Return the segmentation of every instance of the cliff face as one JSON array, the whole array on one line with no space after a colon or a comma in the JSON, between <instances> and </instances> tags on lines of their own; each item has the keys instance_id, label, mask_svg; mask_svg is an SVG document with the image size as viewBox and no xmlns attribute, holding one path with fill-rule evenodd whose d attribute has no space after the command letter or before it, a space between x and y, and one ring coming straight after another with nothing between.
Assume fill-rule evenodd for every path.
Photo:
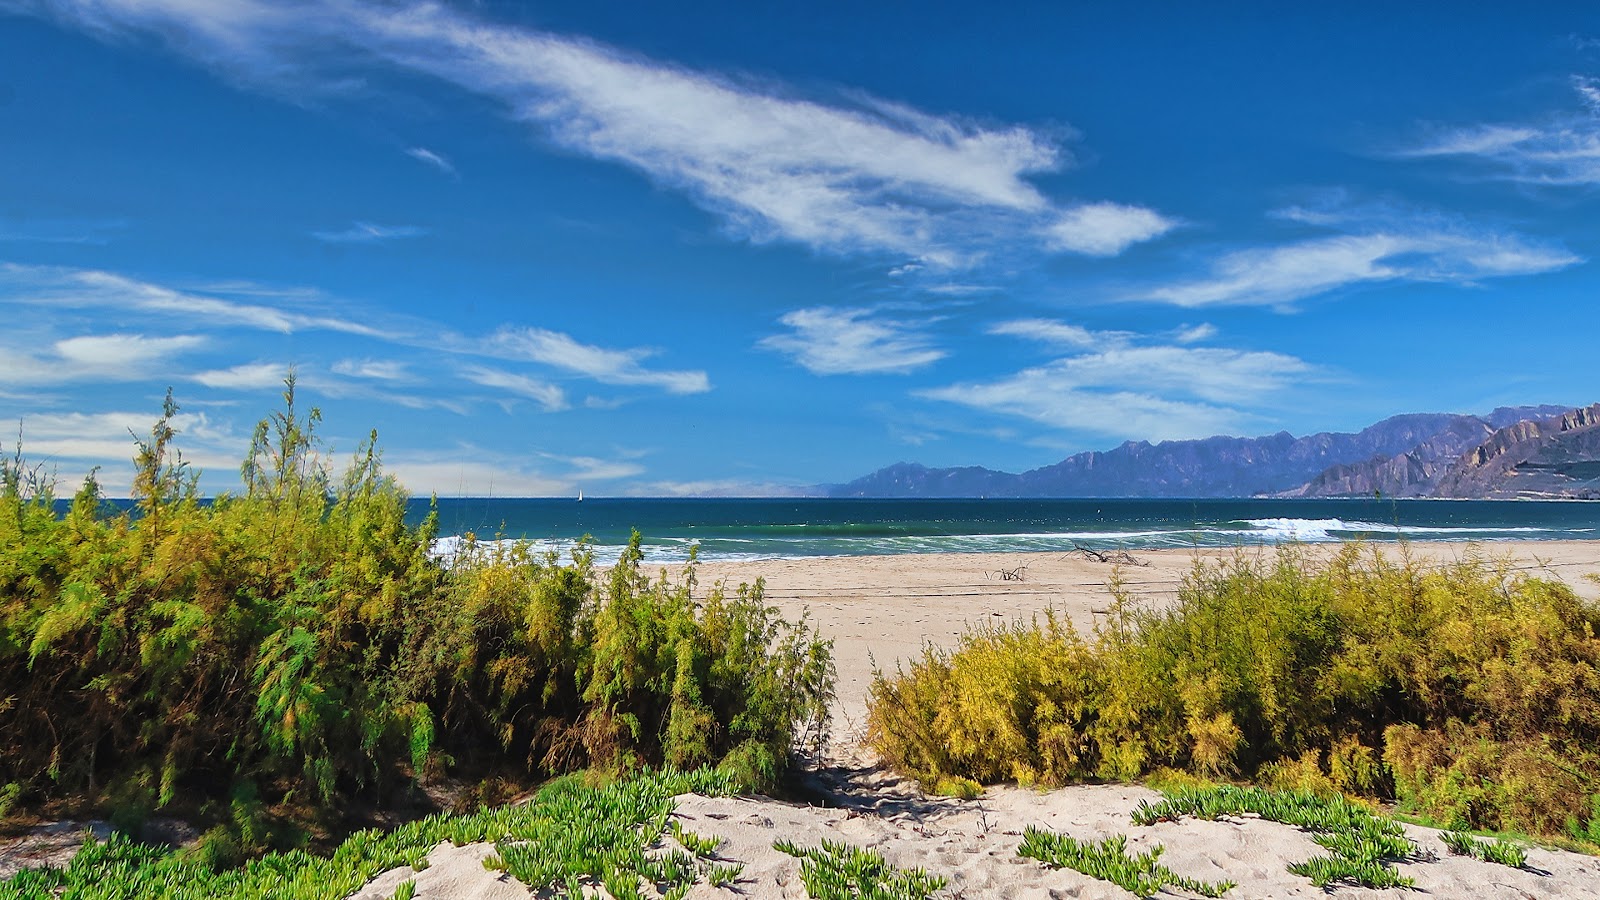
<instances>
[{"instance_id":1,"label":"cliff face","mask_svg":"<svg viewBox=\"0 0 1600 900\"><path fill-rule=\"evenodd\" d=\"M1392 417L1356 433L1323 433L1297 438L1286 432L1255 438L1221 436L1190 441L1128 442L1112 450L1080 453L1052 465L1016 474L975 467L933 469L913 463L899 463L848 483L827 488L830 497L1234 497L1274 494L1296 496L1370 495L1374 489L1399 496L1422 496L1448 463L1494 434L1496 428L1563 407L1501 408L1484 417L1449 414L1411 414Z\"/></svg>"},{"instance_id":2,"label":"cliff face","mask_svg":"<svg viewBox=\"0 0 1600 900\"><path fill-rule=\"evenodd\" d=\"M1498 430L1485 441L1463 454L1439 480L1432 496L1457 498L1478 497L1492 498L1555 497L1600 498L1600 403L1546 419L1521 421Z\"/></svg>"},{"instance_id":3,"label":"cliff face","mask_svg":"<svg viewBox=\"0 0 1600 900\"><path fill-rule=\"evenodd\" d=\"M1391 456L1379 455L1360 462L1332 466L1299 487L1277 493L1282 497L1325 497L1356 496L1425 497L1433 491L1437 481L1459 456L1489 438L1496 430L1491 418L1461 417L1439 433L1402 453Z\"/></svg>"}]
</instances>

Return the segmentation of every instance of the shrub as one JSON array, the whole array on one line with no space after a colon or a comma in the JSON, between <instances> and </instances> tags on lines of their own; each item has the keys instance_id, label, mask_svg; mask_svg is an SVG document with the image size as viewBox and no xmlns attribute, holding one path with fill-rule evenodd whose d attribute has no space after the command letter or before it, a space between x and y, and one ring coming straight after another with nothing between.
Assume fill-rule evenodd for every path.
<instances>
[{"instance_id":1,"label":"shrub","mask_svg":"<svg viewBox=\"0 0 1600 900\"><path fill-rule=\"evenodd\" d=\"M352 797L381 804L448 770L468 777L523 772L529 779L595 765L618 773L642 767L724 765L755 781L777 779L797 743L817 744L824 734L832 674L830 649L804 622L786 623L764 602L762 583L697 591L692 560L677 579L643 573L638 536L607 574L582 547L566 562L517 542L468 542L453 563L433 557L434 518L408 526L405 490L383 471L375 435L364 442L341 477L331 475L315 432L321 414L298 408L291 378L282 409L258 425L242 471L243 491L203 502L175 444L171 395L149 438L138 443L132 509L107 509L92 475L64 514L57 515L52 484L16 455L0 462L0 782L6 806L74 797L112 808L129 824L177 802L199 819L226 824L243 852L297 839L285 819L333 832Z\"/></svg>"},{"instance_id":2,"label":"shrub","mask_svg":"<svg viewBox=\"0 0 1600 900\"><path fill-rule=\"evenodd\" d=\"M1578 834L1597 820L1591 800L1600 784L1600 609L1558 582L1531 578L1475 555L1441 566L1424 565L1401 547L1396 558L1362 545L1347 545L1324 559L1299 546L1194 566L1168 609L1142 609L1115 585L1109 612L1087 638L1050 613L1028 626L971 630L953 653L932 648L894 676L879 672L871 689L868 738L888 763L929 787L956 779L1054 784L1094 778L1131 779L1167 768L1207 777L1244 776L1283 786L1399 800L1402 808L1462 827Z\"/></svg>"}]
</instances>

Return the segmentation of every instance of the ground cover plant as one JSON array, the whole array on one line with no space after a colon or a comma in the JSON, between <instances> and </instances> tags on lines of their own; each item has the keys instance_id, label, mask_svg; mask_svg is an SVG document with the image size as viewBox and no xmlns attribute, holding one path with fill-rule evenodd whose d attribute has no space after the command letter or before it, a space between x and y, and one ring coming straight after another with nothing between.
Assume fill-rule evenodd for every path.
<instances>
[{"instance_id":1,"label":"ground cover plant","mask_svg":"<svg viewBox=\"0 0 1600 900\"><path fill-rule=\"evenodd\" d=\"M1151 897L1170 886L1211 898L1220 897L1237 885L1232 882L1209 883L1179 875L1158 862L1164 848L1158 845L1151 850L1130 856L1127 851L1127 836L1117 835L1098 841L1083 841L1030 826L1026 829L1018 850L1019 855L1039 860L1054 867L1071 869L1086 875L1118 885L1141 899Z\"/></svg>"},{"instance_id":2,"label":"ground cover plant","mask_svg":"<svg viewBox=\"0 0 1600 900\"><path fill-rule=\"evenodd\" d=\"M943 877L930 875L921 869L902 870L892 866L878 853L838 842L824 840L819 847L806 849L786 840L780 840L772 845L779 851L800 858L802 883L809 897L815 900L924 900L948 884Z\"/></svg>"},{"instance_id":3,"label":"ground cover plant","mask_svg":"<svg viewBox=\"0 0 1600 900\"><path fill-rule=\"evenodd\" d=\"M1186 815L1207 820L1251 814L1267 820L1292 825L1312 833L1314 840L1330 854L1287 866L1291 873L1308 877L1320 887L1343 881L1373 888L1413 887L1413 880L1398 873L1390 864L1413 856L1418 848L1405 836L1403 827L1390 817L1379 816L1337 794L1321 795L1305 791L1272 791L1257 787L1217 786L1175 788L1159 803L1141 802L1132 815L1133 823L1144 826Z\"/></svg>"},{"instance_id":4,"label":"ground cover plant","mask_svg":"<svg viewBox=\"0 0 1600 900\"><path fill-rule=\"evenodd\" d=\"M1299 545L1194 565L1172 606L1146 609L1114 584L1110 608L1087 636L1049 612L1028 625L974 629L953 653L933 648L896 673L879 673L870 691L869 741L889 764L933 790L1010 780L1039 785L1140 778L1162 768L1397 801L1400 810L1451 827L1580 837L1600 832L1600 609L1560 582L1530 576L1470 552L1444 565L1426 564L1399 548L1348 545L1325 555Z\"/></svg>"},{"instance_id":5,"label":"ground cover plant","mask_svg":"<svg viewBox=\"0 0 1600 900\"><path fill-rule=\"evenodd\" d=\"M672 846L667 826L675 795L682 793L726 794L737 786L728 774L704 768L687 774L646 774L594 788L568 779L541 792L532 802L463 814L441 814L410 822L390 831L363 831L350 835L331 853L317 856L301 850L274 852L232 868L217 869L202 849L179 851L137 844L118 832L105 842L90 842L65 867L25 870L0 883L0 900L140 900L151 896L176 900L338 900L349 895L382 872L406 866L423 870L428 852L445 840L455 844L496 841L498 854L485 863L551 895L580 898L603 884L617 900L641 895L641 888L649 884L664 896L680 896L696 882L729 883L738 871L706 858L705 852ZM611 848L591 842L565 840L562 836L582 828L617 841ZM403 900L415 891L414 879L406 879L392 895Z\"/></svg>"},{"instance_id":6,"label":"ground cover plant","mask_svg":"<svg viewBox=\"0 0 1600 900\"><path fill-rule=\"evenodd\" d=\"M39 808L105 811L126 828L163 809L215 827L205 842L228 858L346 830L342 810L415 799L417 783L504 775L527 782L585 767L621 773L646 767L719 765L755 787L777 779L797 742L821 741L831 689L831 649L803 622L784 622L764 601L761 585L698 587L692 562L677 579L644 571L637 536L618 564L601 573L583 548L564 560L515 542L467 542L452 562L430 554L435 524L407 525L405 490L383 471L374 436L361 446L342 476L334 476L316 432L320 415L297 406L291 379L282 409L260 424L241 470L243 489L205 502L177 448L172 399L137 450L132 509L109 508L92 475L62 514L50 480L18 454L0 462L0 801L13 815Z\"/></svg>"},{"instance_id":7,"label":"ground cover plant","mask_svg":"<svg viewBox=\"0 0 1600 900\"><path fill-rule=\"evenodd\" d=\"M1457 855L1463 855L1519 869L1526 864L1527 856L1526 849L1515 842L1499 838L1492 840L1484 840L1462 832L1448 831L1441 834L1441 838L1451 852Z\"/></svg>"}]
</instances>

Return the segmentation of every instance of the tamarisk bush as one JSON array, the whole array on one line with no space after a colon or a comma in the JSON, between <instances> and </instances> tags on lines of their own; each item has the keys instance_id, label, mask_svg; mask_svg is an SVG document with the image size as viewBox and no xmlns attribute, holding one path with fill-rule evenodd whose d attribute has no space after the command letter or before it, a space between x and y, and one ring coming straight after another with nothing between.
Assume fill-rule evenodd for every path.
<instances>
[{"instance_id":1,"label":"tamarisk bush","mask_svg":"<svg viewBox=\"0 0 1600 900\"><path fill-rule=\"evenodd\" d=\"M1115 584L1109 610L1087 637L1051 612L1029 625L972 630L953 653L927 647L922 656L894 674L878 673L870 692L869 741L890 765L935 790L1008 780L1047 786L1092 779L1127 780L1165 769L1258 780L1272 785L1397 800L1402 810L1454 827L1588 838L1600 832L1600 608L1558 581L1528 576L1472 553L1442 566L1352 543L1322 558L1301 545L1194 566L1171 607L1141 608Z\"/></svg>"},{"instance_id":2,"label":"tamarisk bush","mask_svg":"<svg viewBox=\"0 0 1600 900\"><path fill-rule=\"evenodd\" d=\"M170 395L149 437L138 441L131 510L109 508L93 475L60 514L52 483L18 453L0 461L0 798L9 811L62 802L111 809L125 825L172 806L224 828L241 849L259 848L281 837L272 823L284 817L338 831L338 813L353 799L380 804L435 776L519 770L533 777L591 767L619 772L646 767L721 765L750 784L769 783L783 771L797 742L822 740L832 682L831 648L803 622L786 623L763 601L762 584L699 588L692 561L677 579L643 573L638 537L607 573L580 547L567 562L514 542L475 543L448 564L431 555L436 518L408 526L405 490L383 471L374 433L339 477L332 475L316 432L321 413L299 408L291 376L281 409L258 425L241 471L243 490L204 501L175 443L177 406Z\"/></svg>"}]
</instances>

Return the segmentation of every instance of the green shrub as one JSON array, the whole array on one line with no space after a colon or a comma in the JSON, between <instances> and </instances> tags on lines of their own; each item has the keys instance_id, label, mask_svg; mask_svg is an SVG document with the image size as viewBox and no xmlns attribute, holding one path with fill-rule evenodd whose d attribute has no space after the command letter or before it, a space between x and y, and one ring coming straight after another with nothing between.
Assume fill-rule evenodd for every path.
<instances>
[{"instance_id":1,"label":"green shrub","mask_svg":"<svg viewBox=\"0 0 1600 900\"><path fill-rule=\"evenodd\" d=\"M797 743L816 746L824 736L833 672L829 646L804 622L786 623L765 603L762 584L697 589L693 560L676 579L644 573L638 535L607 574L581 546L567 562L518 542L467 542L459 557L444 562L431 555L436 521L406 524L407 494L382 468L375 435L363 443L342 476L331 475L315 432L321 414L298 408L291 378L283 409L259 424L243 467L241 492L201 502L193 473L176 450L171 396L148 439L138 442L132 510L108 509L92 476L64 514L57 515L52 484L18 455L0 461L0 779L7 805L75 798L113 809L127 826L177 802L201 822L226 824L243 853L296 842L297 827L336 832L352 797L381 804L402 797L413 783L448 773L487 783L520 770L528 780L593 766L619 773L643 767L721 765L756 785L771 784L782 774Z\"/></svg>"},{"instance_id":2,"label":"green shrub","mask_svg":"<svg viewBox=\"0 0 1600 900\"><path fill-rule=\"evenodd\" d=\"M1169 608L1141 608L1115 584L1110 609L1087 638L1050 613L1030 625L972 630L953 653L928 647L920 658L892 675L879 672L870 691L869 742L890 765L930 788L956 779L1055 784L1091 779L1131 779L1163 770L1255 779L1277 786L1399 800L1402 809L1461 827L1578 835L1600 818L1591 803L1600 785L1600 608L1556 582L1532 578L1474 555L1441 566L1425 565L1401 547L1396 559L1373 547L1349 544L1324 558L1299 545L1213 563L1197 562Z\"/></svg>"}]
</instances>

